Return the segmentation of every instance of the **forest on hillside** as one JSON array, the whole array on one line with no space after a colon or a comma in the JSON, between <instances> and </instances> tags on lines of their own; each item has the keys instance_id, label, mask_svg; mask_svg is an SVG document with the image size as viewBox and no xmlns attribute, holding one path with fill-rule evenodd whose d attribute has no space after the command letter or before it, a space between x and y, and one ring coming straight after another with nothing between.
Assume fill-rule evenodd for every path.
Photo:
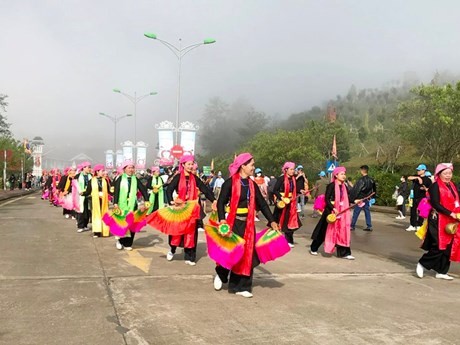
<instances>
[{"instance_id":1,"label":"forest on hillside","mask_svg":"<svg viewBox=\"0 0 460 345\"><path fill-rule=\"evenodd\" d=\"M279 174L280 168L285 161L293 161L304 166L309 176L315 176L320 170L324 170L326 161L331 158L331 151L334 134L336 138L338 158L341 164L351 169L349 175L355 175L358 167L363 164L369 164L374 175L380 176L381 184L385 184L386 196L380 196L387 203L400 174L412 174L415 166L422 162L432 169L439 162L460 162L460 133L456 125L460 120L460 77L447 72L436 72L428 83L421 83L413 72L406 74L402 81L397 80L389 82L381 88L359 89L353 84L345 95L338 95L323 104L280 120L271 118L255 109L246 100L238 100L231 105L217 97L210 100L200 120L199 143L205 153L198 157L199 165L208 165L212 160L216 169L224 172L236 153L248 151L255 155L256 165L268 174Z\"/></svg>"}]
</instances>

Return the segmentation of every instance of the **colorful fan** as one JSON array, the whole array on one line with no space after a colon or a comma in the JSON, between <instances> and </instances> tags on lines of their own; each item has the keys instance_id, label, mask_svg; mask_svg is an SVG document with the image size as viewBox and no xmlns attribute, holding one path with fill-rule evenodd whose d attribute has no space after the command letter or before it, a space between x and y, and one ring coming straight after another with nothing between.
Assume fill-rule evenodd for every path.
<instances>
[{"instance_id":1,"label":"colorful fan","mask_svg":"<svg viewBox=\"0 0 460 345\"><path fill-rule=\"evenodd\" d=\"M103 222L108 226L111 233L116 236L121 237L125 236L129 226L128 222L126 220L126 216L124 216L117 208L116 210L105 213L102 218Z\"/></svg>"},{"instance_id":2,"label":"colorful fan","mask_svg":"<svg viewBox=\"0 0 460 345\"><path fill-rule=\"evenodd\" d=\"M321 195L319 195L315 200L313 207L313 209L318 211L323 212L326 206L326 204L325 195L323 194Z\"/></svg>"},{"instance_id":3,"label":"colorful fan","mask_svg":"<svg viewBox=\"0 0 460 345\"><path fill-rule=\"evenodd\" d=\"M41 199L46 200L48 199L49 195L49 190L47 189L45 189L42 194Z\"/></svg>"},{"instance_id":4,"label":"colorful fan","mask_svg":"<svg viewBox=\"0 0 460 345\"><path fill-rule=\"evenodd\" d=\"M230 270L234 265L240 261L244 253L244 248L245 240L234 233L232 233L228 236L222 236L218 228L209 224L205 226L205 231L207 243L207 249L209 257L218 264Z\"/></svg>"},{"instance_id":5,"label":"colorful fan","mask_svg":"<svg viewBox=\"0 0 460 345\"><path fill-rule=\"evenodd\" d=\"M213 210L210 215L208 221L209 225L211 225L217 227L218 227L219 224L218 215L217 211L215 211Z\"/></svg>"},{"instance_id":6,"label":"colorful fan","mask_svg":"<svg viewBox=\"0 0 460 345\"><path fill-rule=\"evenodd\" d=\"M290 250L288 243L281 232L268 228L256 233L256 241L255 248L260 261L263 263L274 260L287 254Z\"/></svg>"},{"instance_id":7,"label":"colorful fan","mask_svg":"<svg viewBox=\"0 0 460 345\"><path fill-rule=\"evenodd\" d=\"M432 207L430 203L428 198L424 197L420 202L417 208L417 209L419 212L419 217L426 219L429 215L432 209Z\"/></svg>"},{"instance_id":8,"label":"colorful fan","mask_svg":"<svg viewBox=\"0 0 460 345\"><path fill-rule=\"evenodd\" d=\"M147 224L164 233L170 235L181 235L195 231L196 220L200 217L200 207L197 201L187 201L182 207L164 207L148 215L146 219Z\"/></svg>"},{"instance_id":9,"label":"colorful fan","mask_svg":"<svg viewBox=\"0 0 460 345\"><path fill-rule=\"evenodd\" d=\"M146 217L147 216L148 208L145 208L145 210L141 212L139 209L133 212L129 212L127 216L126 217L126 221L128 224L128 229L133 232L140 232L141 229L146 226L147 222Z\"/></svg>"},{"instance_id":10,"label":"colorful fan","mask_svg":"<svg viewBox=\"0 0 460 345\"><path fill-rule=\"evenodd\" d=\"M64 209L69 210L73 210L74 208L73 200L72 195L73 194L67 194L67 195L60 198L60 204Z\"/></svg>"},{"instance_id":11,"label":"colorful fan","mask_svg":"<svg viewBox=\"0 0 460 345\"><path fill-rule=\"evenodd\" d=\"M423 241L425 238L427 232L428 226L428 219L424 219L422 226L415 232L415 234L419 239Z\"/></svg>"}]
</instances>

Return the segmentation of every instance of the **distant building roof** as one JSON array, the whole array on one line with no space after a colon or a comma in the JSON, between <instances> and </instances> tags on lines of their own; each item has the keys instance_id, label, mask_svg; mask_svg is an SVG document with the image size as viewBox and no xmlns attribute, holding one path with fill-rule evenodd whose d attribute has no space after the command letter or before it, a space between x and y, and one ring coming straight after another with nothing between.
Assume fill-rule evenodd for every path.
<instances>
[{"instance_id":1,"label":"distant building roof","mask_svg":"<svg viewBox=\"0 0 460 345\"><path fill-rule=\"evenodd\" d=\"M93 161L93 159L87 155L83 153L81 153L77 155L70 159L70 161Z\"/></svg>"}]
</instances>

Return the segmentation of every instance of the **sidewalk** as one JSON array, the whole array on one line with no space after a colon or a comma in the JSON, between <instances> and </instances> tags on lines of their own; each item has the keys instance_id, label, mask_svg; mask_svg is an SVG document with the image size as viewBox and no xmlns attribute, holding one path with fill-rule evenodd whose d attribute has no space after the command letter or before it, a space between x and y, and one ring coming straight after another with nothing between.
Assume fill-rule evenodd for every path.
<instances>
[{"instance_id":1,"label":"sidewalk","mask_svg":"<svg viewBox=\"0 0 460 345\"><path fill-rule=\"evenodd\" d=\"M38 191L37 189L34 189L27 191L24 189L15 189L13 190L0 190L0 202L3 201L16 197L18 197L26 195L31 194Z\"/></svg>"}]
</instances>

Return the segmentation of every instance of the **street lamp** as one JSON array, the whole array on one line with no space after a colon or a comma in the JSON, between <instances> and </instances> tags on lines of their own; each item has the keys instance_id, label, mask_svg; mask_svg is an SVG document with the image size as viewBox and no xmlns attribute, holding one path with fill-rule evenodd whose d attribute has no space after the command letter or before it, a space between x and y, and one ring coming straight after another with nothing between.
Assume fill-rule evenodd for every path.
<instances>
[{"instance_id":1,"label":"street lamp","mask_svg":"<svg viewBox=\"0 0 460 345\"><path fill-rule=\"evenodd\" d=\"M216 40L211 38L204 39L202 42L193 44L182 48L182 41L179 37L179 48L170 43L164 40L158 38L156 34L152 33L144 33L144 36L148 38L157 40L168 48L175 55L178 60L178 85L177 98L176 121L176 129L175 144L178 144L179 123L180 103L180 94L181 72L181 65L182 59L187 53L196 48L202 45L212 44L216 42Z\"/></svg>"},{"instance_id":2,"label":"street lamp","mask_svg":"<svg viewBox=\"0 0 460 345\"><path fill-rule=\"evenodd\" d=\"M99 115L109 118L114 124L114 154L116 154L117 148L117 124L120 120L124 118L134 116L131 114L127 114L119 117L115 116L111 116L101 112L100 111Z\"/></svg>"},{"instance_id":3,"label":"street lamp","mask_svg":"<svg viewBox=\"0 0 460 345\"><path fill-rule=\"evenodd\" d=\"M123 92L119 89L115 88L114 90L113 88L113 92L119 93L123 95L129 99L134 105L134 145L138 144L137 143L137 126L136 122L137 116L137 103L141 101L143 99L149 96L159 94L156 92L151 92L142 96L138 97L136 92L134 92L134 96L128 94Z\"/></svg>"}]
</instances>

